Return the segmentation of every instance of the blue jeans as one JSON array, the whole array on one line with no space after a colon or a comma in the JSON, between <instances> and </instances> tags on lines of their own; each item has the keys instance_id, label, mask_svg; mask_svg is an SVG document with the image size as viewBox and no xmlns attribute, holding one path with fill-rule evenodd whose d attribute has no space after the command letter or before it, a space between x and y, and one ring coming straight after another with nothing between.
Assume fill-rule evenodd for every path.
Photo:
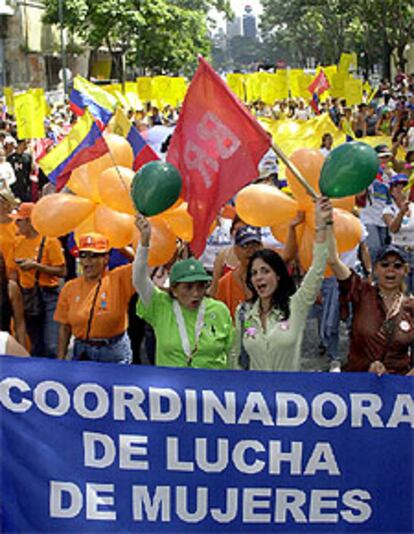
<instances>
[{"instance_id":1,"label":"blue jeans","mask_svg":"<svg viewBox=\"0 0 414 534\"><path fill-rule=\"evenodd\" d=\"M329 359L332 360L338 359L339 334L340 318L339 293L338 283L336 277L328 277L323 280L321 291L323 301L321 318L319 327L321 340L326 349Z\"/></svg>"},{"instance_id":2,"label":"blue jeans","mask_svg":"<svg viewBox=\"0 0 414 534\"><path fill-rule=\"evenodd\" d=\"M110 338L101 341L103 342L107 341L107 343L97 346L78 339L75 340L73 352L73 360L86 360L98 362L130 364L132 361L132 352L130 340L126 332L120 336L116 336L114 342Z\"/></svg>"},{"instance_id":3,"label":"blue jeans","mask_svg":"<svg viewBox=\"0 0 414 534\"><path fill-rule=\"evenodd\" d=\"M366 228L368 235L365 242L369 250L369 253L372 261L374 264L378 251L387 243L387 239L389 236L388 228L374 225L366 224Z\"/></svg>"},{"instance_id":4,"label":"blue jeans","mask_svg":"<svg viewBox=\"0 0 414 534\"><path fill-rule=\"evenodd\" d=\"M41 315L37 316L29 316L25 315L26 328L31 342L31 355L41 357L56 358L57 354L57 349L59 325L53 318L57 304L59 293L59 288L47 288L41 287L41 296L43 304L43 311Z\"/></svg>"}]
</instances>

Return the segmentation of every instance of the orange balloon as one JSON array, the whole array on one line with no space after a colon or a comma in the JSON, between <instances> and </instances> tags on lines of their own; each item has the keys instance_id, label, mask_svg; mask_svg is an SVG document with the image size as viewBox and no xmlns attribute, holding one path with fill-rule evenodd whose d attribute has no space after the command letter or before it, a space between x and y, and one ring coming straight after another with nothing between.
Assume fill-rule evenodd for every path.
<instances>
[{"instance_id":1,"label":"orange balloon","mask_svg":"<svg viewBox=\"0 0 414 534\"><path fill-rule=\"evenodd\" d=\"M271 227L271 231L276 240L282 243L286 243L288 235L289 227L289 221ZM305 224L301 224L296 226L295 230L297 242L300 243L303 235L304 229Z\"/></svg>"},{"instance_id":2,"label":"orange balloon","mask_svg":"<svg viewBox=\"0 0 414 534\"><path fill-rule=\"evenodd\" d=\"M291 155L290 160L297 168L309 184L319 195L319 175L324 162L324 157L318 150L312 149L298 149ZM309 196L304 188L290 170L287 167L286 174L288 183L293 195L296 199L301 207L306 207L313 204L312 197Z\"/></svg>"},{"instance_id":3,"label":"orange balloon","mask_svg":"<svg viewBox=\"0 0 414 534\"><path fill-rule=\"evenodd\" d=\"M336 199L332 199L332 204L334 208L339 208L348 211L352 211L355 205L355 197L353 196L349 196L351 197L347 197Z\"/></svg>"},{"instance_id":4,"label":"orange balloon","mask_svg":"<svg viewBox=\"0 0 414 534\"><path fill-rule=\"evenodd\" d=\"M168 223L171 229L175 235L184 241L189 242L193 239L193 220L192 216L188 213L187 208L188 207L187 203L182 203L179 207L174 210L167 210L160 215L159 217Z\"/></svg>"},{"instance_id":5,"label":"orange balloon","mask_svg":"<svg viewBox=\"0 0 414 534\"><path fill-rule=\"evenodd\" d=\"M96 207L95 218L95 227L97 232L106 236L109 240L111 247L117 248L121 248L128 245L132 242L134 233L134 217L130 215L116 211L104 205L100 205Z\"/></svg>"},{"instance_id":6,"label":"orange balloon","mask_svg":"<svg viewBox=\"0 0 414 534\"><path fill-rule=\"evenodd\" d=\"M96 203L100 202L100 198L98 186L98 176L91 171L90 163L77 167L71 174L71 176L66 185L70 190L78 195L78 196L86 198Z\"/></svg>"},{"instance_id":7,"label":"orange balloon","mask_svg":"<svg viewBox=\"0 0 414 534\"><path fill-rule=\"evenodd\" d=\"M298 210L298 203L275 187L265 184L254 184L246 187L239 192L236 198L235 205L238 216L249 225L258 226L273 226L284 222L293 218Z\"/></svg>"},{"instance_id":8,"label":"orange balloon","mask_svg":"<svg viewBox=\"0 0 414 534\"><path fill-rule=\"evenodd\" d=\"M31 219L33 225L37 232L44 236L57 237L64 235L72 231L84 220L92 213L95 208L95 204L89 200L75 195L60 193L56 193L41 198L35 205L32 212Z\"/></svg>"},{"instance_id":9,"label":"orange balloon","mask_svg":"<svg viewBox=\"0 0 414 534\"><path fill-rule=\"evenodd\" d=\"M337 242L338 252L341 253L349 251L358 246L362 238L362 225L357 217L345 210L339 209L334 209L333 213L334 217L334 231Z\"/></svg>"},{"instance_id":10,"label":"orange balloon","mask_svg":"<svg viewBox=\"0 0 414 534\"><path fill-rule=\"evenodd\" d=\"M149 266L153 267L163 265L169 262L176 252L176 238L174 234L167 223L158 217L158 218L150 218L152 228L151 235L151 239L148 260Z\"/></svg>"},{"instance_id":11,"label":"orange balloon","mask_svg":"<svg viewBox=\"0 0 414 534\"><path fill-rule=\"evenodd\" d=\"M134 173L135 172L125 167L115 166L107 169L99 175L98 180L99 193L102 203L115 210L133 215L137 214L130 195L131 184L134 177Z\"/></svg>"},{"instance_id":12,"label":"orange balloon","mask_svg":"<svg viewBox=\"0 0 414 534\"><path fill-rule=\"evenodd\" d=\"M90 176L98 177L102 172L108 168L116 165L126 167L132 170L133 160L133 152L130 144L125 138L116 134L108 133L103 135L110 152L88 163L88 172Z\"/></svg>"},{"instance_id":13,"label":"orange balloon","mask_svg":"<svg viewBox=\"0 0 414 534\"><path fill-rule=\"evenodd\" d=\"M76 243L79 244L79 238L84 234L90 233L93 232L97 232L95 222L95 211L93 211L91 215L90 215L83 221L82 221L80 225L75 228L74 233L74 238Z\"/></svg>"}]
</instances>

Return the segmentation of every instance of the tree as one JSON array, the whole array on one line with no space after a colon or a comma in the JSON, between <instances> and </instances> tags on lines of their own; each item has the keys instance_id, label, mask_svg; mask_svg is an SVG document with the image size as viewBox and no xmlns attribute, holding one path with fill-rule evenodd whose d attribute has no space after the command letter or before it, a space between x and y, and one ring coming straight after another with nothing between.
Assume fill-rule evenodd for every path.
<instances>
[{"instance_id":1,"label":"tree","mask_svg":"<svg viewBox=\"0 0 414 534\"><path fill-rule=\"evenodd\" d=\"M336 63L343 51L355 51L362 57L366 71L378 61L383 60L385 76L389 76L389 55L394 49L399 67L404 67L404 51L407 44L414 39L414 0L329 0L291 0L287 3L283 0L263 0L263 12L261 28L266 47L281 45L285 46L295 64L299 66L305 66L307 57L315 57L321 64Z\"/></svg>"},{"instance_id":2,"label":"tree","mask_svg":"<svg viewBox=\"0 0 414 534\"><path fill-rule=\"evenodd\" d=\"M226 17L229 9L228 0L64 0L63 26L80 39L85 44L95 50L105 45L114 59L119 59L122 66L126 60L129 65L139 65L143 70L157 68L167 72L194 69L197 53L208 55L210 50L210 43L207 36L207 13L212 6L224 11ZM46 13L44 20L50 23L59 23L58 10L58 0L49 0L46 4Z\"/></svg>"}]
</instances>

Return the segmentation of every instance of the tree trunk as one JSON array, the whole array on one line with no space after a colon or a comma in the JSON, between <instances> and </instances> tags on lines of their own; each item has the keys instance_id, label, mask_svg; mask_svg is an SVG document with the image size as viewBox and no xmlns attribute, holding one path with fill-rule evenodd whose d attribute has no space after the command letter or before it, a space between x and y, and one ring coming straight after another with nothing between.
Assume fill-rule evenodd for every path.
<instances>
[{"instance_id":1,"label":"tree trunk","mask_svg":"<svg viewBox=\"0 0 414 534\"><path fill-rule=\"evenodd\" d=\"M384 45L383 50L384 48L383 59L383 78L385 78L389 80L391 79L391 59L392 49L390 45L384 35Z\"/></svg>"},{"instance_id":2,"label":"tree trunk","mask_svg":"<svg viewBox=\"0 0 414 534\"><path fill-rule=\"evenodd\" d=\"M399 45L397 48L397 60L398 66L404 73L405 71L405 66L407 62L406 58L404 57L405 47L406 46L405 43L403 45Z\"/></svg>"}]
</instances>

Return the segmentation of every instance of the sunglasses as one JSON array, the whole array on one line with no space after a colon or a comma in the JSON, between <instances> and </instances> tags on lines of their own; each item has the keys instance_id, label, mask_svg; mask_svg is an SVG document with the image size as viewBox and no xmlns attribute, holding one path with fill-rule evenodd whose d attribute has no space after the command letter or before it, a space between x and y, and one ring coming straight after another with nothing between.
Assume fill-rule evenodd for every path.
<instances>
[{"instance_id":1,"label":"sunglasses","mask_svg":"<svg viewBox=\"0 0 414 534\"><path fill-rule=\"evenodd\" d=\"M101 253L88 251L80 251L79 253L79 257L80 259L95 258L102 257L106 254L105 253Z\"/></svg>"},{"instance_id":2,"label":"sunglasses","mask_svg":"<svg viewBox=\"0 0 414 534\"><path fill-rule=\"evenodd\" d=\"M385 269L391 267L391 266L398 270L402 269L404 267L404 263L400 261L391 262L387 261L381 261L380 264L381 267Z\"/></svg>"}]
</instances>

